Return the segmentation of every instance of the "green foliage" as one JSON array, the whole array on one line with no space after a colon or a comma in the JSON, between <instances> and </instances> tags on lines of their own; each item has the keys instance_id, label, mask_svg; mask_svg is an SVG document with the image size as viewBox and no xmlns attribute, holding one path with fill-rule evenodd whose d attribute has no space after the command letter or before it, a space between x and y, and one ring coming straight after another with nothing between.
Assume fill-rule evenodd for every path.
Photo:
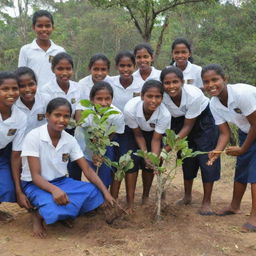
<instances>
[{"instance_id":1,"label":"green foliage","mask_svg":"<svg viewBox=\"0 0 256 256\"><path fill-rule=\"evenodd\" d=\"M125 176L126 172L133 168L134 167L134 163L132 157L131 159L132 150L129 150L128 152L120 157L118 162L112 161L109 160L111 159L105 158L105 162L108 166L113 167L117 170L115 170L114 179L118 181L122 181Z\"/></svg>"}]
</instances>

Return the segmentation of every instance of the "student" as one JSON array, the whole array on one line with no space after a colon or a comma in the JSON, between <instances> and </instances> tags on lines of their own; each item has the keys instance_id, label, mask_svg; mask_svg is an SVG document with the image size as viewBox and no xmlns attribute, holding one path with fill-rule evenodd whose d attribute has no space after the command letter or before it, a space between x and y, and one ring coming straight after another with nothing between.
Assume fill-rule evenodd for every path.
<instances>
[{"instance_id":1,"label":"student","mask_svg":"<svg viewBox=\"0 0 256 256\"><path fill-rule=\"evenodd\" d=\"M43 221L48 224L61 220L73 219L82 214L92 210L103 204L105 198L106 201L113 205L114 200L109 193L101 181L89 167L83 156L83 154L75 138L64 131L65 128L68 124L72 110L71 105L65 98L55 98L47 104L46 116L48 123L33 130L26 135L22 148L22 159L24 163L29 162L23 166L21 179L23 182L23 188L25 193L37 210L33 215L33 231L35 236L42 238L46 237L46 233L43 225ZM67 164L69 159L76 161L83 171L84 174L91 183L80 181L76 181L71 178L66 177L67 173Z\"/></svg>"},{"instance_id":2,"label":"student","mask_svg":"<svg viewBox=\"0 0 256 256\"><path fill-rule=\"evenodd\" d=\"M161 82L156 80L150 79L143 85L141 93L141 97L136 97L128 101L124 109L125 123L132 129L139 149L146 151L152 152L159 156L161 150L161 146L162 136L165 132L170 126L171 115L162 102L164 90ZM149 194L153 179L154 175L153 170L150 169L151 164L141 159L141 163L143 187L142 204L146 204L149 198ZM130 185L135 189L136 183L136 179L131 179L131 182L135 183Z\"/></svg>"},{"instance_id":3,"label":"student","mask_svg":"<svg viewBox=\"0 0 256 256\"><path fill-rule=\"evenodd\" d=\"M25 66L29 67L34 70L38 80L38 84L39 88L40 88L50 80L54 78L54 74L52 72L51 67L51 63L52 59L57 53L65 51L63 48L53 43L50 39L51 34L54 29L54 23L53 16L48 11L44 10L39 10L33 14L32 21L32 27L37 37L32 43L23 46L20 50L18 63L18 67Z\"/></svg>"},{"instance_id":4,"label":"student","mask_svg":"<svg viewBox=\"0 0 256 256\"><path fill-rule=\"evenodd\" d=\"M78 82L80 87L81 93L81 99L89 99L90 91L93 86L96 82L103 81L108 81L109 77L110 63L109 59L104 55L99 53L100 54L93 55L90 60L89 63L88 68L91 74L83 78Z\"/></svg>"},{"instance_id":5,"label":"student","mask_svg":"<svg viewBox=\"0 0 256 256\"><path fill-rule=\"evenodd\" d=\"M26 115L15 106L15 102L19 96L19 88L17 82L17 77L13 73L7 72L1 72L0 75L0 138L1 136L0 145L0 202L18 202L19 205L28 209L32 208L28 200L22 191L20 181L20 174L21 160L20 158L21 146L26 128L27 122ZM12 219L12 216L8 213L0 211L0 221L7 221Z\"/></svg>"},{"instance_id":6,"label":"student","mask_svg":"<svg viewBox=\"0 0 256 256\"><path fill-rule=\"evenodd\" d=\"M221 152L225 149L226 154L238 157L237 158L234 181L233 197L230 205L218 214L222 216L239 213L242 198L246 189L247 183L251 183L252 205L250 216L249 218L243 227L245 231L251 231L256 232L256 155L256 87L245 84L227 84L227 80L223 70L219 65L212 64L203 68L202 73L202 77L205 89L212 97L210 103L210 107L214 117L216 125L218 125L220 133L218 143L214 149L209 155L209 164L213 164L219 157ZM230 136L229 122L234 123L239 129L239 146L232 146L225 148L227 146Z\"/></svg>"},{"instance_id":7,"label":"student","mask_svg":"<svg viewBox=\"0 0 256 256\"><path fill-rule=\"evenodd\" d=\"M45 112L46 114L46 107L48 100L44 98L41 94L37 93L37 80L35 74L33 70L27 67L19 67L15 72L18 80L19 90L20 96L15 104L20 110L26 114L27 118L27 125L26 134L33 129L42 125L46 123Z\"/></svg>"},{"instance_id":8,"label":"student","mask_svg":"<svg viewBox=\"0 0 256 256\"><path fill-rule=\"evenodd\" d=\"M111 107L117 111L121 114L111 114L108 118L109 127L113 125L116 127L116 133L121 135L124 131L124 118L122 112L112 105L113 95L113 90L110 84L106 82L103 81L95 83L90 92L90 101L94 104L98 104L104 107ZM84 153L84 155L90 166L95 170L99 157L93 154L90 150L86 145L86 139L84 133L84 128L89 126L93 126L95 125L93 121L93 115L89 115L82 125L82 127L77 127L75 133L75 137L77 140ZM112 168L108 167L106 164L102 164L99 170L98 174L104 184L108 188L112 184L113 178L113 173ZM107 151L105 155L111 160L115 160L114 151L114 147L107 147ZM85 108L78 104L77 109L84 110Z\"/></svg>"},{"instance_id":9,"label":"student","mask_svg":"<svg viewBox=\"0 0 256 256\"><path fill-rule=\"evenodd\" d=\"M214 120L209 108L209 99L203 94L201 90L196 87L184 84L183 74L181 70L176 67L170 67L163 70L160 77L165 91L163 102L172 115L171 128L181 138L188 136L189 149L190 147L194 151L210 151L214 149L217 143L218 135L218 130L214 123ZM193 158L189 158L185 159L182 166L184 178L184 196L182 200L178 201L178 204L190 204L192 200L192 187L194 178L196 178L199 167L200 167L202 175L204 194L199 214L204 215L212 215L214 214L211 208L211 196L214 182L220 178L220 160L216 161L214 165L210 166L206 165L208 157L205 153L204 155L199 155Z\"/></svg>"},{"instance_id":10,"label":"student","mask_svg":"<svg viewBox=\"0 0 256 256\"><path fill-rule=\"evenodd\" d=\"M139 80L141 84L141 87L144 83L144 82L149 80L150 79L160 80L160 75L161 71L156 69L152 65L154 58L154 52L152 48L149 44L145 43L137 45L134 49L134 52L136 63L138 70L134 72L133 77L134 75L134 78Z\"/></svg>"},{"instance_id":11,"label":"student","mask_svg":"<svg viewBox=\"0 0 256 256\"><path fill-rule=\"evenodd\" d=\"M56 54L52 60L52 70L55 75L55 78L48 82L40 91L44 98L52 99L57 97L61 97L65 98L69 101L72 106L72 112L71 117L74 117L75 113L76 106L80 99L80 93L79 88L77 83L71 80L70 80L73 74L73 68L74 66L72 57L68 54L64 52ZM70 127L66 128L71 131ZM69 132L72 134L72 131Z\"/></svg>"},{"instance_id":12,"label":"student","mask_svg":"<svg viewBox=\"0 0 256 256\"><path fill-rule=\"evenodd\" d=\"M172 44L172 50L171 54L172 58L172 62L171 64L179 68L183 72L184 82L186 84L190 84L195 86L203 90L203 85L201 77L201 72L202 68L201 67L197 65L192 63L193 60L191 54L192 56L191 46L187 40L183 38L177 38Z\"/></svg>"},{"instance_id":13,"label":"student","mask_svg":"<svg viewBox=\"0 0 256 256\"><path fill-rule=\"evenodd\" d=\"M113 88L114 92L113 105L117 107L123 112L125 104L131 99L136 96L140 95L141 90L142 88L141 83L138 83L138 80L134 78L133 74L135 67L135 57L132 52L126 51L122 51L117 54L115 58L116 68L120 74L110 78L110 82ZM138 169L139 168L138 164L139 158L134 155L132 155L133 160L135 163L135 167L128 171L125 177L126 190L127 194L127 201L128 211L133 212L134 195L137 177ZM136 151L137 145L132 131L126 124L125 128L125 132L122 134L118 134L117 139L119 145L116 149L117 160L121 156L125 154L130 150ZM117 200L121 183L121 182L114 180L111 187L111 195Z\"/></svg>"}]
</instances>

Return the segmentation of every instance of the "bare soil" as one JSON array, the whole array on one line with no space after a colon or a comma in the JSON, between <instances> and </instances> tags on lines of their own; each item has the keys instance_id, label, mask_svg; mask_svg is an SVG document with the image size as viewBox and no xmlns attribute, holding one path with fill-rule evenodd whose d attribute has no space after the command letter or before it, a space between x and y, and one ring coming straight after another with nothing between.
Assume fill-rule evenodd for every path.
<instances>
[{"instance_id":1,"label":"bare soil","mask_svg":"<svg viewBox=\"0 0 256 256\"><path fill-rule=\"evenodd\" d=\"M158 256L195 256L242 255L256 256L256 233L241 233L241 225L245 222L250 210L251 201L249 185L244 197L241 214L223 217L215 216L201 216L197 213L202 199L202 187L200 175L195 181L193 192L193 204L188 206L176 206L174 202L182 197L183 193L182 175L180 170L167 192L167 205L163 212L163 220L159 223L154 223L153 218L155 207L155 184L152 188L150 202L147 207L141 207L140 202L142 188L140 180L137 187L135 214L124 216L111 225L106 224L102 213L91 217L85 216L78 217L72 230L58 223L47 226L48 235L46 239L36 239L31 234L31 223L29 214L15 204L4 203L0 205L0 210L7 210L15 216L15 220L9 223L1 224L0 231L0 256L55 256L59 255L66 256ZM215 184L213 195L213 209L217 210L227 205L230 201L232 194L232 184L234 165L234 159L225 157L222 166L222 179ZM119 201L125 203L125 194L123 186Z\"/></svg>"}]
</instances>

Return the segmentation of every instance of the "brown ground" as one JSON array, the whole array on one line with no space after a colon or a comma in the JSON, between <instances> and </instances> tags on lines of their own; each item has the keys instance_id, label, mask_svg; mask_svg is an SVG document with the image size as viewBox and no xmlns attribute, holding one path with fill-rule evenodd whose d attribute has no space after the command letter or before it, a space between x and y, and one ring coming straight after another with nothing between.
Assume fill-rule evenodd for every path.
<instances>
[{"instance_id":1,"label":"brown ground","mask_svg":"<svg viewBox=\"0 0 256 256\"><path fill-rule=\"evenodd\" d=\"M0 204L0 210L7 210L14 214L15 218L13 222L1 225L0 232L0 256L44 256L48 255L55 256L84 256L88 255L95 256L181 256L207 256L230 255L256 255L256 233L240 233L241 225L245 222L250 210L250 194L249 187L243 200L242 214L224 217L212 216L201 216L197 214L202 196L202 189L200 177L194 183L193 204L190 206L175 206L174 202L182 196L182 177L180 172L173 181L173 185L168 189L167 198L168 205L164 211L162 221L157 224L152 221L154 209L155 185L151 194L150 207L144 208L140 207L141 185L138 184L136 200L136 213L131 216L125 216L111 225L106 224L102 215L90 217L83 216L78 218L73 229L69 229L58 223L47 227L48 236L45 240L36 239L31 236L31 224L29 214L14 204ZM225 159L222 169L222 179L215 185L213 196L213 209L220 209L230 201L232 190L233 160ZM122 191L120 201L124 201L124 191Z\"/></svg>"}]
</instances>

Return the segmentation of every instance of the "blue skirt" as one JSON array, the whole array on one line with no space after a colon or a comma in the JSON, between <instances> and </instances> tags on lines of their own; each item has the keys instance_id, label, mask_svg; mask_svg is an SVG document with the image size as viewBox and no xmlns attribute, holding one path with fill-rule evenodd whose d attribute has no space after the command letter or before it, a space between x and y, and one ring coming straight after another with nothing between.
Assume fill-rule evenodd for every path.
<instances>
[{"instance_id":1,"label":"blue skirt","mask_svg":"<svg viewBox=\"0 0 256 256\"><path fill-rule=\"evenodd\" d=\"M46 224L51 224L57 221L66 219L71 218L73 219L82 214L93 210L101 205L104 201L103 195L97 187L93 184L86 182L73 180L72 178L62 177L49 182L66 192L70 202L66 205L58 205L54 200L50 192L41 189L35 185L31 182L27 182L23 181L22 184L24 192L30 201L38 210L40 215L44 220Z\"/></svg>"},{"instance_id":2,"label":"blue skirt","mask_svg":"<svg viewBox=\"0 0 256 256\"><path fill-rule=\"evenodd\" d=\"M9 143L5 148L0 150L0 202L16 202L16 198L15 187L13 181L11 169L11 165L10 161L12 149L12 143Z\"/></svg>"},{"instance_id":3,"label":"blue skirt","mask_svg":"<svg viewBox=\"0 0 256 256\"><path fill-rule=\"evenodd\" d=\"M235 176L234 180L238 182L243 184L250 183L256 183L256 140L255 140L250 147L247 152L237 157ZM242 146L247 136L248 135L240 130L239 131L239 145Z\"/></svg>"}]
</instances>

